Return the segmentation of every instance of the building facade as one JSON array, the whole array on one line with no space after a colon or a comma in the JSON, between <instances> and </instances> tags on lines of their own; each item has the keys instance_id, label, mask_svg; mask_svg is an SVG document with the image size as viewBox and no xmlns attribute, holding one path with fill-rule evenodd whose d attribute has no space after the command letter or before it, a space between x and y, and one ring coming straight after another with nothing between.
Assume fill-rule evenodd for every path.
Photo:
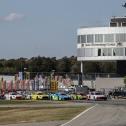
<instances>
[{"instance_id":1,"label":"building facade","mask_svg":"<svg viewBox=\"0 0 126 126\"><path fill-rule=\"evenodd\" d=\"M126 59L126 17L113 17L110 22L110 25L107 27L82 27L77 30L77 60L80 61L81 61L81 71L83 74L83 62L86 61L117 61L119 65L124 64L125 64L124 62Z\"/></svg>"}]
</instances>

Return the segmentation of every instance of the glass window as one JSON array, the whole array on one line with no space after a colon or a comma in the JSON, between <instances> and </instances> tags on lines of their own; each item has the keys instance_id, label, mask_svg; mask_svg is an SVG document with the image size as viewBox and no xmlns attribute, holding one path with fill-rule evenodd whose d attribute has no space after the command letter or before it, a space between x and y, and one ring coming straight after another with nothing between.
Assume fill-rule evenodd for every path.
<instances>
[{"instance_id":1,"label":"glass window","mask_svg":"<svg viewBox=\"0 0 126 126\"><path fill-rule=\"evenodd\" d=\"M104 37L104 42L114 42L114 34L105 34Z\"/></svg>"},{"instance_id":2,"label":"glass window","mask_svg":"<svg viewBox=\"0 0 126 126\"><path fill-rule=\"evenodd\" d=\"M93 35L87 35L87 43L93 43L95 41L93 39Z\"/></svg>"},{"instance_id":3,"label":"glass window","mask_svg":"<svg viewBox=\"0 0 126 126\"><path fill-rule=\"evenodd\" d=\"M103 48L102 51L102 56L112 56L112 49L110 48Z\"/></svg>"},{"instance_id":4,"label":"glass window","mask_svg":"<svg viewBox=\"0 0 126 126\"><path fill-rule=\"evenodd\" d=\"M101 49L98 49L98 56L101 56Z\"/></svg>"},{"instance_id":5,"label":"glass window","mask_svg":"<svg viewBox=\"0 0 126 126\"><path fill-rule=\"evenodd\" d=\"M111 22L110 25L112 27L116 27L117 25L117 23Z\"/></svg>"},{"instance_id":6,"label":"glass window","mask_svg":"<svg viewBox=\"0 0 126 126\"><path fill-rule=\"evenodd\" d=\"M113 51L113 56L123 56L123 48L114 48Z\"/></svg>"},{"instance_id":7,"label":"glass window","mask_svg":"<svg viewBox=\"0 0 126 126\"><path fill-rule=\"evenodd\" d=\"M126 42L126 34L116 34L116 42Z\"/></svg>"},{"instance_id":8,"label":"glass window","mask_svg":"<svg viewBox=\"0 0 126 126\"><path fill-rule=\"evenodd\" d=\"M95 42L103 42L103 34L96 34L95 37Z\"/></svg>"},{"instance_id":9,"label":"glass window","mask_svg":"<svg viewBox=\"0 0 126 126\"><path fill-rule=\"evenodd\" d=\"M77 56L80 57L84 57L85 55L85 49L84 48L81 48L77 49Z\"/></svg>"},{"instance_id":10,"label":"glass window","mask_svg":"<svg viewBox=\"0 0 126 126\"><path fill-rule=\"evenodd\" d=\"M102 93L100 92L95 92L95 95L102 95Z\"/></svg>"},{"instance_id":11,"label":"glass window","mask_svg":"<svg viewBox=\"0 0 126 126\"><path fill-rule=\"evenodd\" d=\"M81 42L80 39L81 41L81 36L79 34L77 37L77 43L81 43Z\"/></svg>"},{"instance_id":12,"label":"glass window","mask_svg":"<svg viewBox=\"0 0 126 126\"><path fill-rule=\"evenodd\" d=\"M92 49L90 48L85 48L85 57L91 57L92 55Z\"/></svg>"},{"instance_id":13,"label":"glass window","mask_svg":"<svg viewBox=\"0 0 126 126\"><path fill-rule=\"evenodd\" d=\"M122 26L126 26L126 23L124 22L123 21Z\"/></svg>"},{"instance_id":14,"label":"glass window","mask_svg":"<svg viewBox=\"0 0 126 126\"><path fill-rule=\"evenodd\" d=\"M98 56L97 49L89 48L80 48L78 49L77 50L77 57L93 57Z\"/></svg>"},{"instance_id":15,"label":"glass window","mask_svg":"<svg viewBox=\"0 0 126 126\"><path fill-rule=\"evenodd\" d=\"M108 52L107 48L103 48L102 51L102 56L108 56Z\"/></svg>"},{"instance_id":16,"label":"glass window","mask_svg":"<svg viewBox=\"0 0 126 126\"><path fill-rule=\"evenodd\" d=\"M86 43L86 35L82 35L80 36L81 42L82 43Z\"/></svg>"},{"instance_id":17,"label":"glass window","mask_svg":"<svg viewBox=\"0 0 126 126\"><path fill-rule=\"evenodd\" d=\"M108 56L112 56L112 48L108 48Z\"/></svg>"},{"instance_id":18,"label":"glass window","mask_svg":"<svg viewBox=\"0 0 126 126\"><path fill-rule=\"evenodd\" d=\"M113 51L113 56L116 56L116 53L114 48Z\"/></svg>"}]
</instances>

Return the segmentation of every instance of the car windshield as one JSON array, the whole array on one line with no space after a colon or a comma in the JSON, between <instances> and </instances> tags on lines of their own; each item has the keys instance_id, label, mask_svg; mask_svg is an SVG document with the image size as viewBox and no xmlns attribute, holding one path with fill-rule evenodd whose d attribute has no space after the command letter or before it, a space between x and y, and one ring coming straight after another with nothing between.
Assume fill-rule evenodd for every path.
<instances>
[{"instance_id":1,"label":"car windshield","mask_svg":"<svg viewBox=\"0 0 126 126\"><path fill-rule=\"evenodd\" d=\"M11 95L16 95L17 93L16 92L12 92Z\"/></svg>"},{"instance_id":2,"label":"car windshield","mask_svg":"<svg viewBox=\"0 0 126 126\"><path fill-rule=\"evenodd\" d=\"M43 93L37 93L37 95L43 95Z\"/></svg>"},{"instance_id":3,"label":"car windshield","mask_svg":"<svg viewBox=\"0 0 126 126\"><path fill-rule=\"evenodd\" d=\"M67 94L61 93L61 95L65 95Z\"/></svg>"},{"instance_id":4,"label":"car windshield","mask_svg":"<svg viewBox=\"0 0 126 126\"><path fill-rule=\"evenodd\" d=\"M94 94L98 95L102 95L102 93L101 92L97 92Z\"/></svg>"}]
</instances>

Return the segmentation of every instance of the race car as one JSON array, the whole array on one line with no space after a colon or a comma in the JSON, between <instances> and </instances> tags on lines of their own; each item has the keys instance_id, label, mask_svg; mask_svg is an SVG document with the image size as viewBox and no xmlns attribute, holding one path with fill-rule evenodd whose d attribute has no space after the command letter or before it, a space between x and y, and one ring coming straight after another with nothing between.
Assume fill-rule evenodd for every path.
<instances>
[{"instance_id":1,"label":"race car","mask_svg":"<svg viewBox=\"0 0 126 126\"><path fill-rule=\"evenodd\" d=\"M34 100L48 100L49 98L48 94L46 94L42 92L35 92L31 94L31 98Z\"/></svg>"},{"instance_id":2,"label":"race car","mask_svg":"<svg viewBox=\"0 0 126 126\"><path fill-rule=\"evenodd\" d=\"M10 92L5 94L5 99L8 100L22 100L23 98L24 97L20 94L16 92Z\"/></svg>"},{"instance_id":3,"label":"race car","mask_svg":"<svg viewBox=\"0 0 126 126\"><path fill-rule=\"evenodd\" d=\"M89 92L89 94L87 96L87 100L107 100L107 96L102 93L103 92L97 91L93 91L95 92Z\"/></svg>"},{"instance_id":4,"label":"race car","mask_svg":"<svg viewBox=\"0 0 126 126\"><path fill-rule=\"evenodd\" d=\"M87 99L87 96L83 94L70 94L72 100L82 100Z\"/></svg>"},{"instance_id":5,"label":"race car","mask_svg":"<svg viewBox=\"0 0 126 126\"><path fill-rule=\"evenodd\" d=\"M56 93L54 93L50 94L50 99L53 100L70 100L71 99L70 95L66 94L67 93L58 92Z\"/></svg>"}]
</instances>

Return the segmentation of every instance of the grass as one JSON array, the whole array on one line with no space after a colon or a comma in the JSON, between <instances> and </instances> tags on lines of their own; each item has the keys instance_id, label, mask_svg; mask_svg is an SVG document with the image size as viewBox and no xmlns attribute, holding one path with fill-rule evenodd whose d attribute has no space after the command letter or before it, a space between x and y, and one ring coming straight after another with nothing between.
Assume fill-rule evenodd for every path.
<instances>
[{"instance_id":1,"label":"grass","mask_svg":"<svg viewBox=\"0 0 126 126\"><path fill-rule=\"evenodd\" d=\"M61 108L51 107L47 107L31 108L0 108L0 124L11 124L25 122L38 122L53 121L64 120L68 120L72 118L78 114L88 108L86 107L88 106L80 106L78 107L67 107Z\"/></svg>"},{"instance_id":2,"label":"grass","mask_svg":"<svg viewBox=\"0 0 126 126\"><path fill-rule=\"evenodd\" d=\"M13 104L63 104L68 102L66 101L52 101L46 100L48 101L44 100L0 100L0 105L4 105Z\"/></svg>"}]
</instances>

